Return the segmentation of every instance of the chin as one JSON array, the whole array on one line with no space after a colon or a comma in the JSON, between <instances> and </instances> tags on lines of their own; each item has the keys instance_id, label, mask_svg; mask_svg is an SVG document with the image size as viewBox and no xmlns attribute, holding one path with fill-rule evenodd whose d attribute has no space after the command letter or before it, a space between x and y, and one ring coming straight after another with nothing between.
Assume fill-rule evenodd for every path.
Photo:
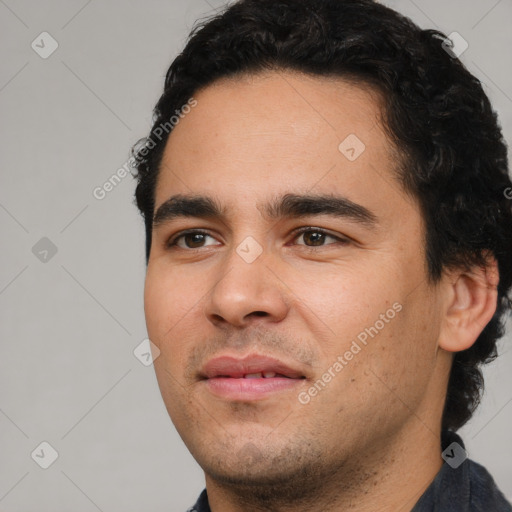
<instances>
[{"instance_id":1,"label":"chin","mask_svg":"<svg viewBox=\"0 0 512 512\"><path fill-rule=\"evenodd\" d=\"M272 484L282 485L301 476L305 476L318 471L318 463L325 459L320 448L310 443L294 441L288 444L283 443L285 438L282 438L279 446L269 443L266 434L257 440L251 441L240 439L233 441L214 444L210 443L204 445L204 451L195 458L204 471L214 479L220 482L233 485L266 486ZM212 445L216 448L213 453Z\"/></svg>"}]
</instances>

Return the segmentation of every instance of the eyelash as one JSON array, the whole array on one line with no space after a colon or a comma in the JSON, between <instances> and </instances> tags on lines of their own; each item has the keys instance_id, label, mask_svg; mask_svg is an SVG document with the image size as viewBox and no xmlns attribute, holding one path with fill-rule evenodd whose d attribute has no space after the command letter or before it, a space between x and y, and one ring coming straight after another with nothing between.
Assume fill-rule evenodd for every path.
<instances>
[{"instance_id":1,"label":"eyelash","mask_svg":"<svg viewBox=\"0 0 512 512\"><path fill-rule=\"evenodd\" d=\"M199 229L194 229L181 232L170 238L166 245L167 249L181 249L190 252L201 251L205 247L183 249L177 245L178 240L187 235L191 235L198 234L212 237L212 235L207 231ZM327 231L322 228L312 227L310 226L297 229L292 234L294 239L307 232L319 233L335 239L340 243L344 245L349 243L349 239L336 236ZM298 244L307 249L314 249L326 247L326 245L314 246L310 246L303 244ZM326 244L330 246L335 244Z\"/></svg>"}]
</instances>

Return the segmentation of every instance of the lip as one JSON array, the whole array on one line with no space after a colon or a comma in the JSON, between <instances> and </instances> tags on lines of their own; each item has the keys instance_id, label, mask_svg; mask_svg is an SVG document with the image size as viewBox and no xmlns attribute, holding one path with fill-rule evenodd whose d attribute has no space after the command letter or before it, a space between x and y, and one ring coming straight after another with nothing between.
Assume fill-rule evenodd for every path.
<instances>
[{"instance_id":1,"label":"lip","mask_svg":"<svg viewBox=\"0 0 512 512\"><path fill-rule=\"evenodd\" d=\"M209 379L219 377L223 377L240 378L247 374L251 374L263 372L274 372L288 378L295 379L304 377L301 371L293 368L281 361L271 357L254 354L250 354L243 358L239 358L232 356L222 356L211 359L205 364L201 372L201 377Z\"/></svg>"},{"instance_id":2,"label":"lip","mask_svg":"<svg viewBox=\"0 0 512 512\"><path fill-rule=\"evenodd\" d=\"M294 368L275 358L255 354L251 354L243 358L239 358L232 356L222 356L211 359L205 364L200 373L201 378L210 393L225 399L243 401L258 400L283 391L294 389L303 384L305 377L299 369ZM248 374L255 374L264 372L272 372L277 375L273 377L262 377L244 378Z\"/></svg>"}]
</instances>

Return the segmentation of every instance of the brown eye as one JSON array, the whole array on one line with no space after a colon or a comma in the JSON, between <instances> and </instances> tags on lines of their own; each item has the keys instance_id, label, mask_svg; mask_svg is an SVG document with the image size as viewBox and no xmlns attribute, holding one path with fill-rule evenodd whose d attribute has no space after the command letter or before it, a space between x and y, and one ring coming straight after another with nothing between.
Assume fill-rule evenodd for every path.
<instances>
[{"instance_id":1,"label":"brown eye","mask_svg":"<svg viewBox=\"0 0 512 512\"><path fill-rule=\"evenodd\" d=\"M300 239L302 237L305 243L298 243L298 245L304 245L308 247L319 247L332 244L323 243L329 238L337 242L344 242L345 240L330 234L321 229L317 228L306 228L296 235L296 239Z\"/></svg>"},{"instance_id":2,"label":"brown eye","mask_svg":"<svg viewBox=\"0 0 512 512\"><path fill-rule=\"evenodd\" d=\"M326 235L323 233L312 231L307 232L303 233L303 241L304 239L306 245L318 246L322 245L325 240Z\"/></svg>"},{"instance_id":3,"label":"brown eye","mask_svg":"<svg viewBox=\"0 0 512 512\"><path fill-rule=\"evenodd\" d=\"M213 243L205 243L208 237L209 239L216 240L206 232L200 231L188 231L180 234L172 239L168 243L168 247L171 248L178 247L182 249L197 249L211 245L217 245Z\"/></svg>"},{"instance_id":4,"label":"brown eye","mask_svg":"<svg viewBox=\"0 0 512 512\"><path fill-rule=\"evenodd\" d=\"M206 235L199 233L190 233L182 236L186 246L190 248L196 248L201 247Z\"/></svg>"}]
</instances>

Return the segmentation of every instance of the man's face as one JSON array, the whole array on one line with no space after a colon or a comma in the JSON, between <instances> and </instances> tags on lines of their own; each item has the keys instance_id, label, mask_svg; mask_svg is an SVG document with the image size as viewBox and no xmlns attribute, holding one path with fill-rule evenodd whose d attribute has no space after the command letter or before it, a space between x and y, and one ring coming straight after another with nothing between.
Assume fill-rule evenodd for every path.
<instances>
[{"instance_id":1,"label":"man's face","mask_svg":"<svg viewBox=\"0 0 512 512\"><path fill-rule=\"evenodd\" d=\"M165 405L180 435L207 475L227 482L285 481L298 473L325 476L339 467L359 464L361 457L385 457L386 449L400 436L438 425L445 379L438 379L437 342L441 321L438 289L428 284L424 251L424 227L417 202L405 193L394 176L398 163L380 123L379 97L366 88L338 80L308 77L287 72L219 82L194 95L198 105L178 123L168 141L156 190L155 212L173 196L206 197L220 207L223 217L205 215L198 208L162 208L153 235L145 292L145 307L149 337L161 352L154 365ZM202 231L178 237L185 230ZM340 199L326 203L321 197ZM301 196L317 198L308 203Z\"/></svg>"}]
</instances>

